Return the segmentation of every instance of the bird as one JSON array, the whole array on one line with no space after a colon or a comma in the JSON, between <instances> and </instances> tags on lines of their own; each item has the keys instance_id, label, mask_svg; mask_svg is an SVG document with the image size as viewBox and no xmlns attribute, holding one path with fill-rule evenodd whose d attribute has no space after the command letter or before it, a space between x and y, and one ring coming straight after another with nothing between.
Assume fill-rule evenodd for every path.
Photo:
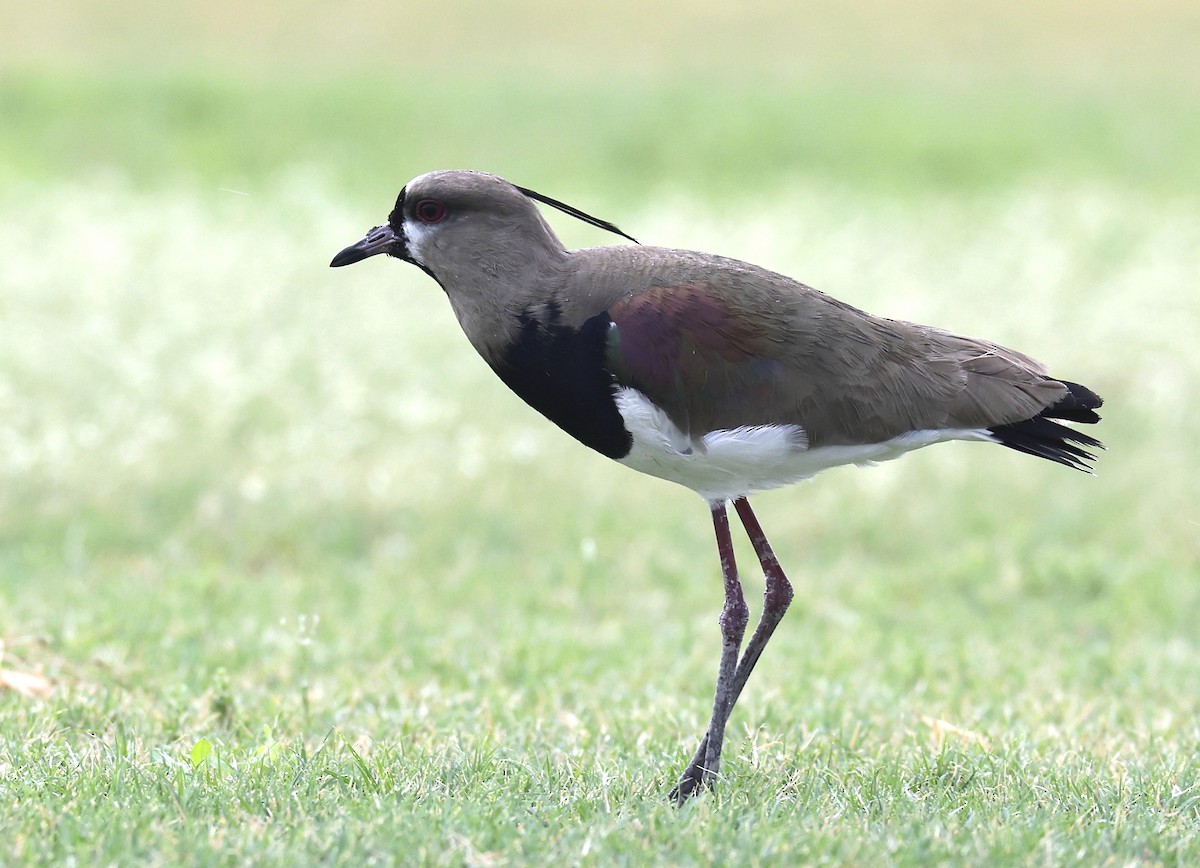
<instances>
[{"instance_id":1,"label":"bird","mask_svg":"<svg viewBox=\"0 0 1200 868\"><path fill-rule=\"evenodd\" d=\"M750 495L807 479L836 465L871 465L935 443L957 440L990 442L1089 473L1103 443L1062 423L1097 423L1101 397L1083 385L1050 376L1042 362L1001 345L929 326L872 315L781 274L739 260L696 251L642 245L614 224L489 172L442 169L417 176L402 188L387 221L335 255L329 266L342 267L382 254L415 265L439 283L469 343L515 394L580 443L628 467L687 487L705 499L713 524L725 598L718 620L722 644L709 725L669 796L678 805L716 785L728 719L749 677L795 594L749 502ZM758 623L743 648L749 615L735 560L727 505L733 505L764 573L765 590ZM631 242L575 249L565 247L538 208L539 202Z\"/></svg>"}]
</instances>

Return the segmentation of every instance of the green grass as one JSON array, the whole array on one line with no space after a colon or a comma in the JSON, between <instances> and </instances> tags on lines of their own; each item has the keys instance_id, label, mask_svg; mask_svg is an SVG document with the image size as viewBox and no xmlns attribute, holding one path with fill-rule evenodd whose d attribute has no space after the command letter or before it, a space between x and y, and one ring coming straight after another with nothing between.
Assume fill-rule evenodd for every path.
<instances>
[{"instance_id":1,"label":"green grass","mask_svg":"<svg viewBox=\"0 0 1200 868\"><path fill-rule=\"evenodd\" d=\"M676 0L562 4L539 0L478 4L360 2L352 12L311 0L248 7L230 0L163 5L130 0L121 4L86 4L51 16L35 5L13 4L0 37L0 183L109 173L151 190L173 180L257 192L300 164L358 195L377 195L434 166L479 168L622 207L668 193L713 200L774 195L782 186L824 182L904 196L936 190L967 194L1046 180L1073 185L1099 178L1106 184L1176 196L1200 186L1194 143L1200 138L1200 55L1192 49L1200 21L1194 3L1152 0L1134 9L1116 0L1099 0L1083 10L1069 0L1030 3L933 1L883 4L860 0L831 4L754 0L737 6Z\"/></svg>"},{"instance_id":2,"label":"green grass","mask_svg":"<svg viewBox=\"0 0 1200 868\"><path fill-rule=\"evenodd\" d=\"M1200 365L1176 348L1200 340L1190 298L1200 224L1188 209L1109 189L1017 189L992 197L864 198L845 189L810 188L730 227L723 211L675 203L608 215L642 236L764 260L879 312L926 319L1021 346L1104 392L1111 406L1100 432L1111 445L1095 479L979 444L942 446L869 471L835 471L813 484L759 498L760 513L800 593L737 711L720 794L677 813L662 798L703 727L718 644L719 585L704 507L693 495L613 466L561 437L501 388L464 342L438 290L416 270L378 261L344 273L325 270L326 257L376 219L320 180L299 173L258 196L62 182L4 198L3 308L0 611L6 668L46 673L57 689L45 702L0 692L0 840L10 861L178 861L681 862L1192 861L1197 857L1197 522L1191 442ZM64 238L71 256L47 256L43 238ZM78 213L94 215L88 232L72 234ZM562 226L577 241L592 230Z\"/></svg>"},{"instance_id":3,"label":"green grass","mask_svg":"<svg viewBox=\"0 0 1200 868\"><path fill-rule=\"evenodd\" d=\"M784 79L698 73L690 78L613 76L570 85L527 72L507 72L482 78L474 71L407 86L405 73L380 83L364 74L282 81L268 77L247 80L217 73L16 74L0 80L6 122L0 129L0 180L113 173L147 189L175 180L258 193L270 179L299 165L318 170L342 189L380 197L429 167L486 169L535 187L551 184L615 206L674 192L716 200L770 195L782 185L828 179L853 188L902 195L939 190L970 194L1048 178L1071 186L1101 176L1107 183L1172 196L1200 185L1200 162L1193 157L1200 130L1194 90L1130 84L1112 92L1077 84L934 82L926 85L862 79Z\"/></svg>"},{"instance_id":4,"label":"green grass","mask_svg":"<svg viewBox=\"0 0 1200 868\"><path fill-rule=\"evenodd\" d=\"M0 863L111 864L711 864L1193 864L1200 860L1200 538L1196 274L1200 273L1196 94L1195 13L1186 3L1093 4L1084 23L1072 4L839 4L808 8L766 0L733 17L725 6L612 0L602 10L532 1L459 10L440 4L256 7L217 1L201 6L133 3L57 15L32 5L6 10L0 62L0 670L45 675L55 687L46 699L0 689ZM613 220L643 241L716 251L769 265L872 311L936 324L1020 347L1105 395L1104 453L1094 478L979 443L940 446L871 470L844 469L755 502L798 595L733 717L719 792L676 811L663 799L705 725L719 646L720 585L706 509L694 495L618 467L562 436L505 390L466 344L439 289L417 270L381 260L330 272L329 256L382 218L408 176L448 165L492 169ZM550 214L571 244L608 243L609 237ZM751 549L737 541L749 599L762 592Z\"/></svg>"}]
</instances>

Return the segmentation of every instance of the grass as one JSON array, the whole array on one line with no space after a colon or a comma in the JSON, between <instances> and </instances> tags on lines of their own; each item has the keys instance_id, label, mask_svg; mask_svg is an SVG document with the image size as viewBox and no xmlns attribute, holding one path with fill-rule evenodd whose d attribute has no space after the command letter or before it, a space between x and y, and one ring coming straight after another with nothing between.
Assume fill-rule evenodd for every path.
<instances>
[{"instance_id":1,"label":"grass","mask_svg":"<svg viewBox=\"0 0 1200 868\"><path fill-rule=\"evenodd\" d=\"M318 178L296 175L260 197L65 182L6 199L4 385L1 620L6 668L45 673L58 687L45 702L0 693L0 838L11 861L185 861L671 862L1192 861L1197 850L1196 543L1190 432L1196 411L1175 401L1196 388L1200 367L1172 348L1197 340L1188 294L1200 226L1188 209L1113 191L1017 189L996 197L877 199L817 187L729 230L721 212L668 204L612 216L644 236L766 260L870 308L990 335L1034 351L1106 393L1111 407L1102 432L1112 448L1094 480L982 445L944 446L871 471L835 471L812 485L760 497L760 512L801 592L736 715L722 792L678 813L661 798L703 725L717 643L719 589L704 510L692 495L617 468L558 437L496 384L462 339L438 290L415 270L377 262L345 273L324 271L325 257L373 220ZM99 215L65 261L47 260L36 239L69 236L75 213ZM290 232L272 232L278 213L290 214Z\"/></svg>"},{"instance_id":2,"label":"grass","mask_svg":"<svg viewBox=\"0 0 1200 868\"><path fill-rule=\"evenodd\" d=\"M229 0L171 6L131 0L118 6L79 9L69 22L24 5L7 11L0 41L0 182L113 174L150 191L172 181L258 193L298 166L321 173L336 187L366 198L433 166L492 170L535 187L551 184L615 207L673 194L719 201L773 195L783 185L823 182L902 197L937 190L967 195L1052 179L1073 187L1100 178L1108 185L1177 197L1200 185L1194 144L1200 136L1200 64L1191 42L1200 25L1193 3L1153 0L1134 13L1115 0L1093 3L1084 18L1073 3L948 2L804 4L759 0L733 8L672 0L649 7L634 0L576 4L569 14L544 0L481 4L363 2L352 16L326 4L295 0L254 13Z\"/></svg>"},{"instance_id":3,"label":"grass","mask_svg":"<svg viewBox=\"0 0 1200 868\"><path fill-rule=\"evenodd\" d=\"M0 862L117 864L522 863L1194 864L1200 855L1197 457L1200 323L1193 294L1199 266L1194 57L1169 52L1195 30L1191 9L1163 1L1131 18L1118 3L1094 4L1084 28L1067 5L978 4L969 22L941 2L808 9L802 28L769 0L734 21L715 8L663 4L655 21L626 0L564 19L534 0L469 20L412 3L398 59L395 9L365 8L369 28L329 6L250 16L232 5L90 9L73 24L29 7L7 11L0 72L0 671L48 677L54 690L43 699L0 689ZM718 648L720 588L705 508L692 494L618 468L561 436L506 391L469 349L437 287L417 270L378 260L332 273L327 259L381 218L410 174L451 164L491 168L613 220L644 241L718 251L782 270L871 311L937 324L1022 348L1105 395L1104 454L1094 479L990 446L956 443L757 498L757 510L799 593L733 717L720 791L677 812L663 798L704 727ZM751 549L738 541L750 600L762 592ZM550 214L572 244L610 240ZM335 63L318 47L355 46Z\"/></svg>"},{"instance_id":4,"label":"grass","mask_svg":"<svg viewBox=\"0 0 1200 868\"><path fill-rule=\"evenodd\" d=\"M256 193L299 165L325 174L332 184L365 197L379 196L429 166L489 169L535 187L552 183L616 207L670 193L709 199L770 197L780 185L829 180L861 190L904 196L936 190L971 194L1052 178L1071 187L1102 176L1106 183L1171 196L1200 185L1193 145L1200 136L1200 121L1191 109L1199 95L1185 88L1161 89L1132 82L1111 93L1068 81L1051 85L938 82L918 87L906 82L848 79L767 79L699 73L692 77L588 79L568 87L531 72L506 72L477 81L473 72L424 82L420 88L403 87L404 75L384 89L365 74L306 80L244 79L216 72L82 74L65 71L0 77L0 96L9 122L0 130L0 179L49 178L107 172L151 190L173 180Z\"/></svg>"}]
</instances>

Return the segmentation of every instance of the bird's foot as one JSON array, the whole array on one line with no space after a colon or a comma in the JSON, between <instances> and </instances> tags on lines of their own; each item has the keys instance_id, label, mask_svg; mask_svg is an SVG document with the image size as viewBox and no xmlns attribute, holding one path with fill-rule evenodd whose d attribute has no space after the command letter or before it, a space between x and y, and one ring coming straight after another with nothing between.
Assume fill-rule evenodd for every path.
<instances>
[{"instance_id":1,"label":"bird's foot","mask_svg":"<svg viewBox=\"0 0 1200 868\"><path fill-rule=\"evenodd\" d=\"M698 795L704 790L714 790L715 776L709 774L706 770L689 768L670 792L668 797L677 807L681 806L691 798Z\"/></svg>"},{"instance_id":2,"label":"bird's foot","mask_svg":"<svg viewBox=\"0 0 1200 868\"><path fill-rule=\"evenodd\" d=\"M717 776L706 761L709 737L707 733L702 740L694 756L676 785L670 792L668 797L677 807L682 805L689 799L700 794L704 790L713 790Z\"/></svg>"}]
</instances>

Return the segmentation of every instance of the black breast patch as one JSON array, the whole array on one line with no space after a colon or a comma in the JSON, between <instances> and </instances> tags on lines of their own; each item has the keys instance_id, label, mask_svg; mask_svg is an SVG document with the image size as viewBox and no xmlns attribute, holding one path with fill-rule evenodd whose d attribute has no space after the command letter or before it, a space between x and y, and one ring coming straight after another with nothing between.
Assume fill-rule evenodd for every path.
<instances>
[{"instance_id":1,"label":"black breast patch","mask_svg":"<svg viewBox=\"0 0 1200 868\"><path fill-rule=\"evenodd\" d=\"M632 439L616 406L614 397L615 379L603 364L607 337L612 321L606 312L594 316L577 329L562 324L559 306L552 301L535 310L527 309L518 316L520 327L519 336L492 366L497 375L523 400L580 442L611 458L618 459L627 455L632 446Z\"/></svg>"}]
</instances>

